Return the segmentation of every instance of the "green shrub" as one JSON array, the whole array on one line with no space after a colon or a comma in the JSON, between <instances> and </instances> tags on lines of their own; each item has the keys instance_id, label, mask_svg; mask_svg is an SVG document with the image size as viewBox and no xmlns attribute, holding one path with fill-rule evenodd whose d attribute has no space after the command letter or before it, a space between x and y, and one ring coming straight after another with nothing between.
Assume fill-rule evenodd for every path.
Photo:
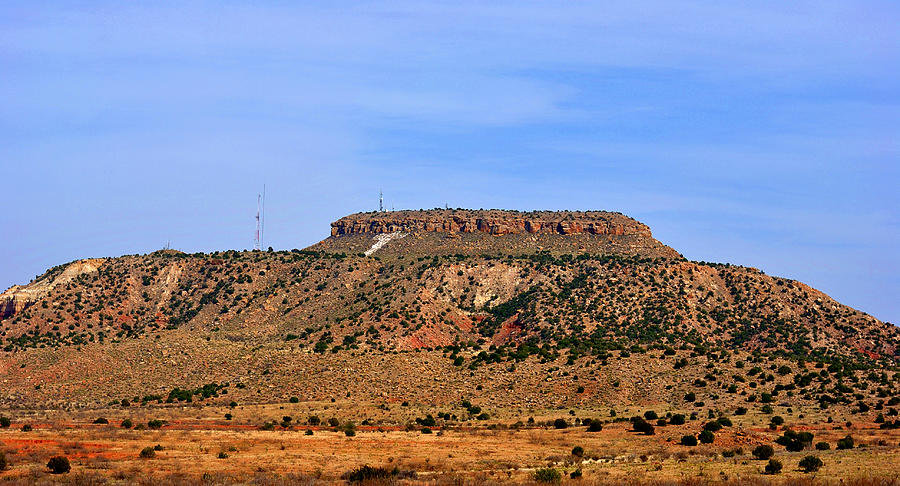
<instances>
[{"instance_id":1,"label":"green shrub","mask_svg":"<svg viewBox=\"0 0 900 486\"><path fill-rule=\"evenodd\" d=\"M582 470L580 469L576 469L570 473L570 478L573 479L577 479L581 478L582 474Z\"/></svg>"},{"instance_id":2,"label":"green shrub","mask_svg":"<svg viewBox=\"0 0 900 486\"><path fill-rule=\"evenodd\" d=\"M697 445L698 441L696 437L692 435L684 435L681 439L680 444L686 446L690 446L692 447Z\"/></svg>"},{"instance_id":3,"label":"green shrub","mask_svg":"<svg viewBox=\"0 0 900 486\"><path fill-rule=\"evenodd\" d=\"M555 419L553 424L556 429L564 429L568 427L568 424L565 419L561 418L557 418L559 419Z\"/></svg>"},{"instance_id":4,"label":"green shrub","mask_svg":"<svg viewBox=\"0 0 900 486\"><path fill-rule=\"evenodd\" d=\"M548 483L558 483L561 479L561 475L559 471L553 468L542 468L536 470L534 474L534 479L539 482Z\"/></svg>"},{"instance_id":5,"label":"green shrub","mask_svg":"<svg viewBox=\"0 0 900 486\"><path fill-rule=\"evenodd\" d=\"M712 431L708 430L702 430L698 436L699 442L706 444L710 444L714 442L715 437Z\"/></svg>"},{"instance_id":6,"label":"green shrub","mask_svg":"<svg viewBox=\"0 0 900 486\"><path fill-rule=\"evenodd\" d=\"M831 447L829 443L825 442L819 442L815 444L815 449L818 450L830 450Z\"/></svg>"},{"instance_id":7,"label":"green shrub","mask_svg":"<svg viewBox=\"0 0 900 486\"><path fill-rule=\"evenodd\" d=\"M364 465L344 475L344 478L351 482L385 482L391 479L399 473L398 469L390 470L383 468L378 468Z\"/></svg>"},{"instance_id":8,"label":"green shrub","mask_svg":"<svg viewBox=\"0 0 900 486\"><path fill-rule=\"evenodd\" d=\"M589 425L588 424L587 432L597 432L602 431L603 427L602 423L598 420L597 421L596 419L591 421Z\"/></svg>"},{"instance_id":9,"label":"green shrub","mask_svg":"<svg viewBox=\"0 0 900 486\"><path fill-rule=\"evenodd\" d=\"M0 471L2 471L6 470L9 466L6 456L4 451L0 451Z\"/></svg>"},{"instance_id":10,"label":"green shrub","mask_svg":"<svg viewBox=\"0 0 900 486\"><path fill-rule=\"evenodd\" d=\"M152 419L147 422L147 427L151 429L160 429L164 424L165 423L161 420L157 419Z\"/></svg>"},{"instance_id":11,"label":"green shrub","mask_svg":"<svg viewBox=\"0 0 900 486\"><path fill-rule=\"evenodd\" d=\"M848 449L852 449L854 446L854 440L851 435L848 435L843 438L837 441L837 446L836 444L837 449L841 450Z\"/></svg>"},{"instance_id":12,"label":"green shrub","mask_svg":"<svg viewBox=\"0 0 900 486\"><path fill-rule=\"evenodd\" d=\"M653 425L647 422L641 417L636 416L632 418L632 426L634 431L642 433L645 435L655 435L655 429Z\"/></svg>"},{"instance_id":13,"label":"green shrub","mask_svg":"<svg viewBox=\"0 0 900 486\"><path fill-rule=\"evenodd\" d=\"M124 428L129 429L134 426L133 425L133 421L131 419L127 418L121 422L121 427Z\"/></svg>"},{"instance_id":14,"label":"green shrub","mask_svg":"<svg viewBox=\"0 0 900 486\"><path fill-rule=\"evenodd\" d=\"M5 428L7 428L11 426L11 419L5 416L0 416L0 427Z\"/></svg>"},{"instance_id":15,"label":"green shrub","mask_svg":"<svg viewBox=\"0 0 900 486\"><path fill-rule=\"evenodd\" d=\"M703 427L704 431L714 432L718 431L722 429L722 425L717 421L711 421L706 423Z\"/></svg>"},{"instance_id":16,"label":"green shrub","mask_svg":"<svg viewBox=\"0 0 900 486\"><path fill-rule=\"evenodd\" d=\"M69 460L64 456L54 456L48 461L47 466L52 474L62 474L70 472L71 466Z\"/></svg>"},{"instance_id":17,"label":"green shrub","mask_svg":"<svg viewBox=\"0 0 900 486\"><path fill-rule=\"evenodd\" d=\"M675 425L682 425L686 422L686 418L685 415L681 414L673 414L670 420L670 424Z\"/></svg>"},{"instance_id":18,"label":"green shrub","mask_svg":"<svg viewBox=\"0 0 900 486\"><path fill-rule=\"evenodd\" d=\"M822 460L815 456L810 455L805 457L800 461L798 465L805 473L815 472L819 470L824 464Z\"/></svg>"},{"instance_id":19,"label":"green shrub","mask_svg":"<svg viewBox=\"0 0 900 486\"><path fill-rule=\"evenodd\" d=\"M584 451L583 447L579 446L574 446L571 452L572 455L577 457L581 457L584 455Z\"/></svg>"},{"instance_id":20,"label":"green shrub","mask_svg":"<svg viewBox=\"0 0 900 486\"><path fill-rule=\"evenodd\" d=\"M644 412L644 418L649 421L650 420L655 420L659 418L656 412L652 410Z\"/></svg>"},{"instance_id":21,"label":"green shrub","mask_svg":"<svg viewBox=\"0 0 900 486\"><path fill-rule=\"evenodd\" d=\"M224 451L220 451L217 456L218 459L226 459L229 457L227 453Z\"/></svg>"},{"instance_id":22,"label":"green shrub","mask_svg":"<svg viewBox=\"0 0 900 486\"><path fill-rule=\"evenodd\" d=\"M774 448L770 445L760 445L753 449L752 454L754 457L760 460L770 459L774 454Z\"/></svg>"},{"instance_id":23,"label":"green shrub","mask_svg":"<svg viewBox=\"0 0 900 486\"><path fill-rule=\"evenodd\" d=\"M24 424L21 428L21 431L25 432L29 432L33 430L33 429L32 425L28 424Z\"/></svg>"},{"instance_id":24,"label":"green shrub","mask_svg":"<svg viewBox=\"0 0 900 486\"><path fill-rule=\"evenodd\" d=\"M295 396L291 396L289 400L290 403L299 403L299 398Z\"/></svg>"},{"instance_id":25,"label":"green shrub","mask_svg":"<svg viewBox=\"0 0 900 486\"><path fill-rule=\"evenodd\" d=\"M155 458L156 454L154 447L150 446L149 446L142 449L139 454L139 457L145 459L150 459Z\"/></svg>"},{"instance_id":26,"label":"green shrub","mask_svg":"<svg viewBox=\"0 0 900 486\"><path fill-rule=\"evenodd\" d=\"M95 424L109 424L109 420L103 417L99 417L92 422Z\"/></svg>"},{"instance_id":27,"label":"green shrub","mask_svg":"<svg viewBox=\"0 0 900 486\"><path fill-rule=\"evenodd\" d=\"M765 473L770 475L777 474L782 470L783 466L781 462L775 459L770 459L765 468Z\"/></svg>"}]
</instances>

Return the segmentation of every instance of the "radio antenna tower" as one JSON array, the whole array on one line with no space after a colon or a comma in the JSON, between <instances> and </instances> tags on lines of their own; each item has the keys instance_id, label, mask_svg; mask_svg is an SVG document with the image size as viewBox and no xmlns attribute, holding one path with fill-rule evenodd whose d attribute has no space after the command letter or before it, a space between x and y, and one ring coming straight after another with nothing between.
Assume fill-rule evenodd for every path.
<instances>
[{"instance_id":1,"label":"radio antenna tower","mask_svg":"<svg viewBox=\"0 0 900 486\"><path fill-rule=\"evenodd\" d=\"M260 221L261 195L258 194L257 202L256 223L256 231L254 241L254 250L260 250L260 233L261 235L260 226Z\"/></svg>"},{"instance_id":2,"label":"radio antenna tower","mask_svg":"<svg viewBox=\"0 0 900 486\"><path fill-rule=\"evenodd\" d=\"M384 212L383 201L383 191L380 190L379 193L379 212Z\"/></svg>"},{"instance_id":3,"label":"radio antenna tower","mask_svg":"<svg viewBox=\"0 0 900 486\"><path fill-rule=\"evenodd\" d=\"M266 194L266 186L265 183L263 187L262 200L262 209L260 231L260 249L263 249L265 240L264 241L265 223L265 216Z\"/></svg>"},{"instance_id":4,"label":"radio antenna tower","mask_svg":"<svg viewBox=\"0 0 900 486\"><path fill-rule=\"evenodd\" d=\"M265 213L265 185L264 185L262 194L258 194L256 220L256 231L254 245L254 250L261 250L264 244L264 235Z\"/></svg>"}]
</instances>

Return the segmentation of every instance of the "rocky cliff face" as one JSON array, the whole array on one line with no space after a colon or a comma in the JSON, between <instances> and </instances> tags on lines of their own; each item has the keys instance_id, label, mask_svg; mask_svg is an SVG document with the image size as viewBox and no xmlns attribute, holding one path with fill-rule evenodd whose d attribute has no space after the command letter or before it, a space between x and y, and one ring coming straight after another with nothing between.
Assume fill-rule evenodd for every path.
<instances>
[{"instance_id":1,"label":"rocky cliff face","mask_svg":"<svg viewBox=\"0 0 900 486\"><path fill-rule=\"evenodd\" d=\"M0 319L4 319L20 312L47 294L58 285L63 285L83 274L97 271L104 262L104 259L85 259L68 264L61 272L55 275L51 274L46 277L33 282L25 286L14 285L0 295Z\"/></svg>"},{"instance_id":2,"label":"rocky cliff face","mask_svg":"<svg viewBox=\"0 0 900 486\"><path fill-rule=\"evenodd\" d=\"M579 212L559 211L548 211L526 212L495 210L426 210L422 211L406 211L359 213L347 216L331 224L331 236L401 232L484 233L494 235L519 234L551 234L562 235L581 234L604 235L637 235L651 237L650 227L619 213L596 211Z\"/></svg>"}]
</instances>

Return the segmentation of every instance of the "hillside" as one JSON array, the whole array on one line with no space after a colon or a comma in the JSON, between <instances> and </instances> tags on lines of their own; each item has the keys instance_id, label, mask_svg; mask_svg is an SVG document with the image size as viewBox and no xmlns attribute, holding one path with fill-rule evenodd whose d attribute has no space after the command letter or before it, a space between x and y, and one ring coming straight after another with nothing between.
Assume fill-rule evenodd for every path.
<instances>
[{"instance_id":1,"label":"hillside","mask_svg":"<svg viewBox=\"0 0 900 486\"><path fill-rule=\"evenodd\" d=\"M766 275L754 268L689 261L652 237L649 227L618 213L436 210L355 214L332 223L331 236L305 250L187 254L174 251L79 261L52 269L25 287L14 287L0 296L0 372L3 382L0 399L5 406L75 406L103 404L124 398L164 403L173 389L228 383L228 399L263 402L287 399L318 400L346 396L444 405L471 396L492 407L598 407L619 404L680 404L690 392L699 406L724 407L776 400L813 406L879 410L896 395L899 329L841 304L803 283Z\"/></svg>"}]
</instances>

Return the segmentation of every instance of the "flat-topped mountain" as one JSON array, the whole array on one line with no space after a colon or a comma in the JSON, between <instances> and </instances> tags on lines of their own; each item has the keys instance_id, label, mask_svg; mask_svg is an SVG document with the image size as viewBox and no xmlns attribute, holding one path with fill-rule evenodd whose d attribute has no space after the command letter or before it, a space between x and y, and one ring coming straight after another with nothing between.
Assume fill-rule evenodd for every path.
<instances>
[{"instance_id":1,"label":"flat-topped mountain","mask_svg":"<svg viewBox=\"0 0 900 486\"><path fill-rule=\"evenodd\" d=\"M241 385L228 396L244 400L322 399L343 394L445 403L465 395L508 406L570 406L574 404L672 403L702 382L701 401L716 407L792 390L781 399L822 406L855 403L888 392L879 372L896 368L900 354L898 328L843 305L807 285L740 266L689 261L653 237L648 227L619 213L433 210L354 214L334 222L331 236L305 250L184 253L173 251L82 261L56 267L26 286L16 287L0 296L0 371L3 375L0 404L106 403L111 399L164 396L173 388L225 382ZM854 375L853 385L834 388L816 374L824 366L839 370L844 384ZM742 367L793 370L789 375L749 377Z\"/></svg>"},{"instance_id":2,"label":"flat-topped mountain","mask_svg":"<svg viewBox=\"0 0 900 486\"><path fill-rule=\"evenodd\" d=\"M587 253L613 255L672 258L680 258L678 252L654 239L648 226L620 213L600 211L539 211L525 212L502 210L435 209L431 210L355 213L331 223L331 237L310 248L319 251L375 254L385 258L404 254L417 256L458 254L479 255L519 254L545 252L556 254L569 253Z\"/></svg>"}]
</instances>

